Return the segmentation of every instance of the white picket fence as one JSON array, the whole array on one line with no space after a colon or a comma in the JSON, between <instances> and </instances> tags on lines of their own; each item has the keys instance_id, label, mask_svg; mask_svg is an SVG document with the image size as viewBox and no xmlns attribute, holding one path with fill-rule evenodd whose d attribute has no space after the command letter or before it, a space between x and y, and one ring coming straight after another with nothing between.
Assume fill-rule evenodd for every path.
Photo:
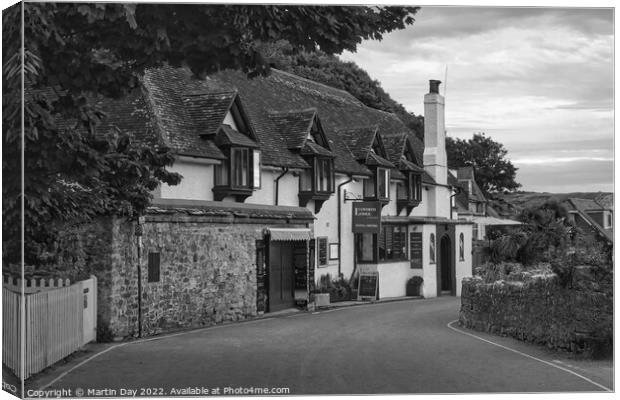
<instances>
[{"instance_id":1,"label":"white picket fence","mask_svg":"<svg viewBox=\"0 0 620 400\"><path fill-rule=\"evenodd\" d=\"M56 288L65 287L70 285L70 280L68 279L56 278L58 279L50 278L32 278L30 279L26 279L24 283L24 293L33 293ZM3 274L3 287L16 292L21 292L21 287L22 283L20 278L14 277L8 274Z\"/></svg>"},{"instance_id":2,"label":"white picket fence","mask_svg":"<svg viewBox=\"0 0 620 400\"><path fill-rule=\"evenodd\" d=\"M25 306L25 333L20 331L20 302L22 295L3 286L3 363L15 373L18 377L25 379L71 354L85 344L96 338L96 277L92 276L87 280L78 282L72 285L23 295ZM21 339L25 339L24 372L22 377L21 366L20 347Z\"/></svg>"}]
</instances>

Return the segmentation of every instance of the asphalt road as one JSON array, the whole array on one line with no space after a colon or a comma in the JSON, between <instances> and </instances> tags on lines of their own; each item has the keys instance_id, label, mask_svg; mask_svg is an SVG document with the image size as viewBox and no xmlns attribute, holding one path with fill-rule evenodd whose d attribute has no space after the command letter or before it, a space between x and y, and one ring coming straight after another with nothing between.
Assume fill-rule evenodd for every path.
<instances>
[{"instance_id":1,"label":"asphalt road","mask_svg":"<svg viewBox=\"0 0 620 400\"><path fill-rule=\"evenodd\" d=\"M211 395L216 387L223 394L253 394L249 392L239 392L239 388L288 388L290 395L313 394L377 394L602 391L601 387L566 371L451 329L446 325L457 318L459 298L439 298L435 299L384 303L330 310L314 314L302 313L222 326L144 342L127 344L104 353L69 373L46 389L71 389L74 396L76 388L107 390L89 394L120 396L133 393L120 390L138 390L137 394L178 394L203 395L206 387ZM547 354L531 345L517 344L518 350L544 358ZM613 381L601 382L600 377L578 369L571 369L609 387ZM172 388L183 389L198 388L203 392L171 392ZM498 343L509 344L517 341L507 338L497 338ZM493 340L491 334L482 337Z\"/></svg>"}]
</instances>

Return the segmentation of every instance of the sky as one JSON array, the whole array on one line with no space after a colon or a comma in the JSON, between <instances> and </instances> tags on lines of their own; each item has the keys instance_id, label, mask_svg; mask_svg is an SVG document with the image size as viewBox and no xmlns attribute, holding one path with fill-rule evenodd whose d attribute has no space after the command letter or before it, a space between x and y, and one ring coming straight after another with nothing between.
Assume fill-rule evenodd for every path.
<instances>
[{"instance_id":1,"label":"sky","mask_svg":"<svg viewBox=\"0 0 620 400\"><path fill-rule=\"evenodd\" d=\"M467 140L480 131L503 144L508 151L507 158L518 168L517 181L522 184L521 190L558 193L582 191L613 191L614 123L614 40L613 11L608 8L536 8L462 7L421 7L413 26L385 35L382 41L364 41L355 53L343 53L341 59L354 62L367 71L395 99L416 115L423 114L423 95L428 92L428 79L443 80L441 92L446 98L446 123L448 136Z\"/></svg>"}]
</instances>

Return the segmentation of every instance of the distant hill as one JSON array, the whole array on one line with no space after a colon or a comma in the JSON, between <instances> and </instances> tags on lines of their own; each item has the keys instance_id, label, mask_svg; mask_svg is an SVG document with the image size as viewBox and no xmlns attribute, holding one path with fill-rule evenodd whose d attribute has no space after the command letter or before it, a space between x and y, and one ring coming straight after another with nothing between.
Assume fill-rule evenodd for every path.
<instances>
[{"instance_id":1,"label":"distant hill","mask_svg":"<svg viewBox=\"0 0 620 400\"><path fill-rule=\"evenodd\" d=\"M613 209L613 193L605 192L584 192L562 193L515 192L506 194L496 194L494 199L489 199L490 204L497 212L501 217L508 218L516 218L525 208L539 206L548 201L554 199L561 202L569 198L578 198L595 200L600 204L606 207Z\"/></svg>"}]
</instances>

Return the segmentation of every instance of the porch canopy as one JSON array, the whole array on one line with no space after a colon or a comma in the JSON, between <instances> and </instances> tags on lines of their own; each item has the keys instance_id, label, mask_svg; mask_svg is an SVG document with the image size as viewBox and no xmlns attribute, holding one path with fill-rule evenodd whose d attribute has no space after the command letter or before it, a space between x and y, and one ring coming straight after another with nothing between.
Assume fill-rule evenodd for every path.
<instances>
[{"instance_id":1,"label":"porch canopy","mask_svg":"<svg viewBox=\"0 0 620 400\"><path fill-rule=\"evenodd\" d=\"M473 217L472 220L476 223L488 225L495 225L499 226L504 225L504 226L513 225L522 225L522 222L506 219L501 219L493 217Z\"/></svg>"},{"instance_id":2,"label":"porch canopy","mask_svg":"<svg viewBox=\"0 0 620 400\"><path fill-rule=\"evenodd\" d=\"M312 231L308 228L266 228L264 233L270 235L270 241L306 241L312 239Z\"/></svg>"}]
</instances>

